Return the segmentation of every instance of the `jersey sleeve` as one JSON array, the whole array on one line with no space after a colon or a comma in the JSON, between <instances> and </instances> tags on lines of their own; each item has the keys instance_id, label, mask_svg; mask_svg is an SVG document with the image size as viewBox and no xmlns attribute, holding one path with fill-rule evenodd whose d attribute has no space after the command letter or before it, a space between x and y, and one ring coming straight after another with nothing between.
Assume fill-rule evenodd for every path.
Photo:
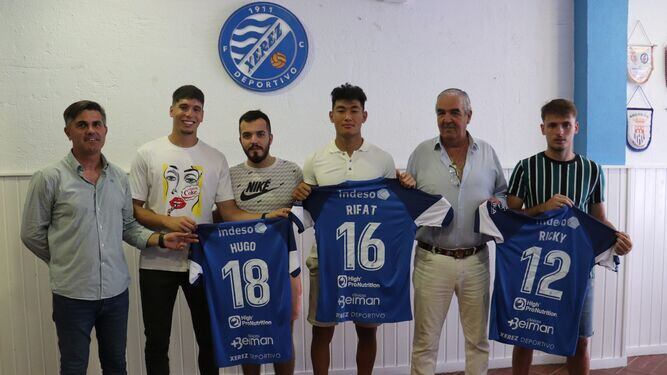
<instances>
[{"instance_id":1,"label":"jersey sleeve","mask_svg":"<svg viewBox=\"0 0 667 375\"><path fill-rule=\"evenodd\" d=\"M620 262L618 257L614 251L614 245L616 241L616 231L593 217L575 208L576 215L580 223L584 228L590 239L595 256L595 263L613 271L617 271Z\"/></svg>"},{"instance_id":2,"label":"jersey sleeve","mask_svg":"<svg viewBox=\"0 0 667 375\"><path fill-rule=\"evenodd\" d=\"M522 213L504 207L504 206L485 201L480 206L476 212L475 225L475 232L487 235L492 237L496 243L502 243L506 241L522 230L523 226L534 221L535 219Z\"/></svg>"},{"instance_id":3,"label":"jersey sleeve","mask_svg":"<svg viewBox=\"0 0 667 375\"><path fill-rule=\"evenodd\" d=\"M132 162L129 177L129 181L132 198L141 201L147 201L149 188L148 183L148 164L143 153L142 153L140 149Z\"/></svg>"},{"instance_id":4,"label":"jersey sleeve","mask_svg":"<svg viewBox=\"0 0 667 375\"><path fill-rule=\"evenodd\" d=\"M301 232L306 229L310 228L314 226L314 221L309 211L304 208L302 202L295 202L290 211L291 215L295 218L294 222L295 226L297 222L301 222Z\"/></svg>"},{"instance_id":5,"label":"jersey sleeve","mask_svg":"<svg viewBox=\"0 0 667 375\"><path fill-rule=\"evenodd\" d=\"M291 213L298 221L302 223L302 231L306 229L314 226L314 221L310 213L303 207L302 202L296 202L291 209ZM295 256L290 253L290 257L294 256L298 258L299 254L304 253L303 244L303 235L298 233L298 236L295 236L296 247ZM293 223L292 228L293 236L297 230L297 226L296 223Z\"/></svg>"},{"instance_id":6,"label":"jersey sleeve","mask_svg":"<svg viewBox=\"0 0 667 375\"><path fill-rule=\"evenodd\" d=\"M394 179L390 180L389 179L384 182L398 197L403 203L417 226L422 226L445 227L451 222L453 215L450 203L443 196L429 194L417 189L407 189L402 187L398 181Z\"/></svg>"},{"instance_id":7,"label":"jersey sleeve","mask_svg":"<svg viewBox=\"0 0 667 375\"><path fill-rule=\"evenodd\" d=\"M524 170L523 163L520 161L515 167L513 171L510 179L509 186L507 194L515 196L525 201L526 193L526 187L524 184Z\"/></svg>"},{"instance_id":8,"label":"jersey sleeve","mask_svg":"<svg viewBox=\"0 0 667 375\"><path fill-rule=\"evenodd\" d=\"M301 272L300 263L300 255L299 248L301 248L300 244L300 233L303 233L304 228L299 219L292 214L289 218L291 222L288 229L288 240L287 242L289 258L288 257L289 272L291 277L298 277Z\"/></svg>"},{"instance_id":9,"label":"jersey sleeve","mask_svg":"<svg viewBox=\"0 0 667 375\"><path fill-rule=\"evenodd\" d=\"M198 284L200 282L201 276L203 273L203 267L202 267L204 260L203 248L201 243L193 243L190 247L189 260L188 258L189 268L189 283L192 285Z\"/></svg>"},{"instance_id":10,"label":"jersey sleeve","mask_svg":"<svg viewBox=\"0 0 667 375\"><path fill-rule=\"evenodd\" d=\"M504 243L504 237L500 229L496 224L492 217L492 214L495 213L495 209L493 205L489 202L485 200L478 208L476 212L475 228L475 232L488 235L493 238L496 243Z\"/></svg>"},{"instance_id":11,"label":"jersey sleeve","mask_svg":"<svg viewBox=\"0 0 667 375\"><path fill-rule=\"evenodd\" d=\"M230 171L228 163L224 155L221 155L221 166L219 179L216 193L215 202L223 202L229 200L234 200L234 194L232 188L231 182Z\"/></svg>"},{"instance_id":12,"label":"jersey sleeve","mask_svg":"<svg viewBox=\"0 0 667 375\"><path fill-rule=\"evenodd\" d=\"M307 228L314 225L323 210L325 203L331 194L335 192L337 188L344 186L345 183L342 184L324 187L314 187L307 199L302 202L302 204L309 217L305 216L302 221L305 227Z\"/></svg>"}]
</instances>

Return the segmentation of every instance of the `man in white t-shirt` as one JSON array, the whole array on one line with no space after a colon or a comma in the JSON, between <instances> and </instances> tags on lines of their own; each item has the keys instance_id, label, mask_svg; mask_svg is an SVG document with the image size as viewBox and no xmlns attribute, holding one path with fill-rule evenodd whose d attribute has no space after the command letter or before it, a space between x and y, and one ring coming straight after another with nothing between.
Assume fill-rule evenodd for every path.
<instances>
[{"instance_id":1,"label":"man in white t-shirt","mask_svg":"<svg viewBox=\"0 0 667 375\"><path fill-rule=\"evenodd\" d=\"M305 161L303 171L304 181L294 190L293 197L297 200L305 200L310 193L312 186L324 186L340 184L345 181L364 181L382 177L393 178L399 177L403 186L414 186L414 180L408 174L399 174L396 170L392 156L386 152L364 140L361 134L361 129L368 115L365 109L366 95L360 87L347 83L336 88L331 92L332 106L329 117L336 131L336 138L326 146L311 154ZM330 361L329 346L335 330L335 322L320 322L316 320L317 298L319 289L318 280L318 261L316 252L314 248L306 262L310 272L310 287L308 321L313 325L311 351L311 357L314 375L327 374ZM376 336L377 325L359 323L355 323L358 340L356 359L358 374L371 374L373 367L377 349Z\"/></svg>"},{"instance_id":2,"label":"man in white t-shirt","mask_svg":"<svg viewBox=\"0 0 667 375\"><path fill-rule=\"evenodd\" d=\"M253 214L240 210L235 203L230 181L229 168L225 157L222 153L197 138L197 130L203 119L204 95L196 86L187 85L179 88L173 93L169 115L173 120L171 133L141 146L131 167L130 178L135 218L143 225L158 231L171 231L194 232L198 223L212 223L212 206L216 206L218 212L225 221L247 220L262 217L286 216L287 209L261 214ZM142 250L140 261L140 289L146 340L145 351L147 374L169 374L169 363L168 352L173 310L178 289L182 288L192 315L193 326L199 349L198 363L201 374L218 374L211 341L209 316L203 285L191 286L188 282L188 252L171 252L155 247Z\"/></svg>"}]
</instances>

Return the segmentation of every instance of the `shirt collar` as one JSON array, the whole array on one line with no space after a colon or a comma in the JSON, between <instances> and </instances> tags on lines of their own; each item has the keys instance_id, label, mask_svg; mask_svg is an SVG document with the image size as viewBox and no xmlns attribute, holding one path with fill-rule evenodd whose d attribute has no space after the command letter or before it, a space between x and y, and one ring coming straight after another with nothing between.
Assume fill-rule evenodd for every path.
<instances>
[{"instance_id":1,"label":"shirt collar","mask_svg":"<svg viewBox=\"0 0 667 375\"><path fill-rule=\"evenodd\" d=\"M473 151L473 152L478 150L479 146L476 139L468 132L465 133L467 134L469 141L469 145L470 143L469 149ZM433 149L439 151L444 150L444 148L440 140L440 136L438 136L433 139Z\"/></svg>"},{"instance_id":2,"label":"shirt collar","mask_svg":"<svg viewBox=\"0 0 667 375\"><path fill-rule=\"evenodd\" d=\"M79 162L74 156L72 150L70 150L70 151L65 158L65 162L70 168L78 173L83 171L83 167ZM102 163L102 171L106 172L109 166L109 164L105 156L102 153L101 157Z\"/></svg>"},{"instance_id":3,"label":"shirt collar","mask_svg":"<svg viewBox=\"0 0 667 375\"><path fill-rule=\"evenodd\" d=\"M344 153L345 151L340 150L336 145L334 139L327 147L327 151L330 153ZM360 151L364 152L368 151L370 146L369 145L364 139L359 149L354 151Z\"/></svg>"}]
</instances>

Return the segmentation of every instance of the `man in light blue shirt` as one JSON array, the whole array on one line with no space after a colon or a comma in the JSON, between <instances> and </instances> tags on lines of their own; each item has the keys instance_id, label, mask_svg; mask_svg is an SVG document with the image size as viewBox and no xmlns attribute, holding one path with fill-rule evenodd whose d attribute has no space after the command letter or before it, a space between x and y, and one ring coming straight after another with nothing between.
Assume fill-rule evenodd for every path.
<instances>
[{"instance_id":1,"label":"man in light blue shirt","mask_svg":"<svg viewBox=\"0 0 667 375\"><path fill-rule=\"evenodd\" d=\"M49 266L50 280L53 296L53 317L56 327L60 352L60 374L86 374L91 330L95 327L99 345L100 360L104 374L126 374L125 358L128 314L128 289L130 278L122 247L123 240L136 247L159 246L177 250L187 249L187 244L196 241L196 236L183 233L155 233L141 226L134 218L128 181L125 172L108 162L101 152L107 132L105 111L99 104L91 101L82 101L71 104L64 112L65 126L64 131L72 143L72 149L61 161L38 172L31 179L25 203L21 229L21 238L26 247Z\"/></svg>"},{"instance_id":2,"label":"man in light blue shirt","mask_svg":"<svg viewBox=\"0 0 667 375\"><path fill-rule=\"evenodd\" d=\"M442 195L451 203L454 214L452 223L447 228L423 227L417 230L417 246L413 279L415 291L415 322L411 374L434 374L439 340L443 325L453 294L458 296L460 318L465 338L466 374L485 374L488 368L488 356L487 321L489 309L489 265L486 239L474 232L475 211L484 200L504 199L507 187L501 166L493 148L484 141L472 137L467 130L472 114L469 97L464 91L457 89L447 89L437 96L436 111L439 136L422 142L409 157L407 171L416 181L416 187L428 193Z\"/></svg>"}]
</instances>

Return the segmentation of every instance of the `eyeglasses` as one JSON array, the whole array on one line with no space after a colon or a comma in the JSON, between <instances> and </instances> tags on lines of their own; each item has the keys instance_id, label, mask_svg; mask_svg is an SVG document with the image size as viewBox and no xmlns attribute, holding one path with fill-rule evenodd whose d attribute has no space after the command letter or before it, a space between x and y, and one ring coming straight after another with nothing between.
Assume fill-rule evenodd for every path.
<instances>
[{"instance_id":1,"label":"eyeglasses","mask_svg":"<svg viewBox=\"0 0 667 375\"><path fill-rule=\"evenodd\" d=\"M449 164L450 181L454 186L459 187L461 183L460 178L458 174L458 170L455 163Z\"/></svg>"}]
</instances>

